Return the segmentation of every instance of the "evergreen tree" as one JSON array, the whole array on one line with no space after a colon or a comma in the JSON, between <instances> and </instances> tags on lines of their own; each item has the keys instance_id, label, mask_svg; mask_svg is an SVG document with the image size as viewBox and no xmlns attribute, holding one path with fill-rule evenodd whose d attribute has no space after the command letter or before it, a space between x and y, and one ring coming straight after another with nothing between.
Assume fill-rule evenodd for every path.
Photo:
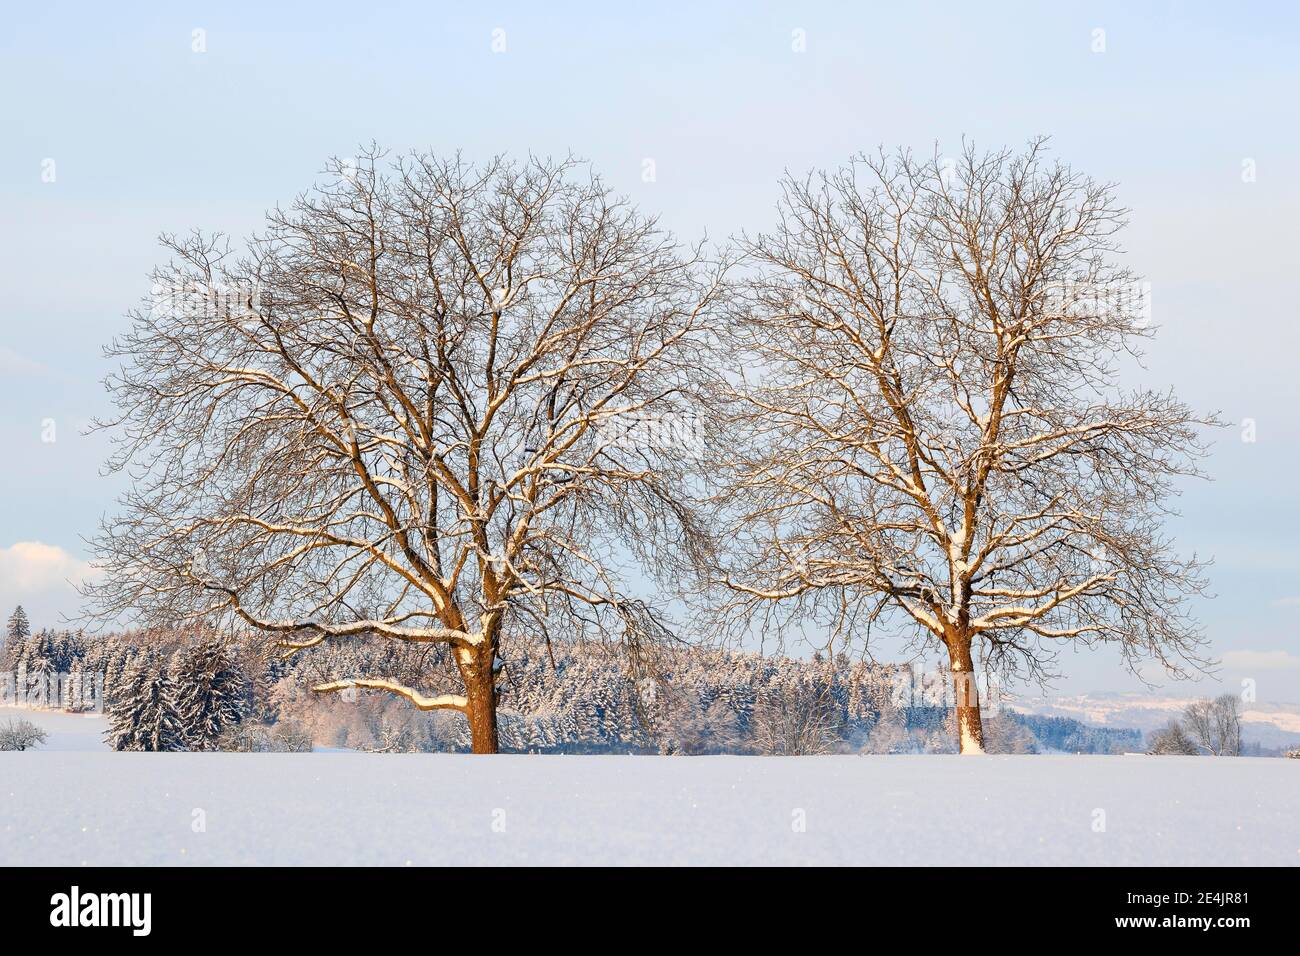
<instances>
[{"instance_id":1,"label":"evergreen tree","mask_svg":"<svg viewBox=\"0 0 1300 956\"><path fill-rule=\"evenodd\" d=\"M174 690L163 659L156 651L150 650L136 656L124 674L116 689L114 702L108 712L109 728L106 735L115 751L168 751L184 749L184 742L175 713Z\"/></svg>"},{"instance_id":2,"label":"evergreen tree","mask_svg":"<svg viewBox=\"0 0 1300 956\"><path fill-rule=\"evenodd\" d=\"M126 676L132 665L140 655L139 649L134 644L127 644L116 651L111 658L105 674L105 699L107 703L113 701L118 690L123 687Z\"/></svg>"},{"instance_id":3,"label":"evergreen tree","mask_svg":"<svg viewBox=\"0 0 1300 956\"><path fill-rule=\"evenodd\" d=\"M49 633L50 658L59 673L70 673L85 654L85 647L81 634L66 631L59 633Z\"/></svg>"},{"instance_id":4,"label":"evergreen tree","mask_svg":"<svg viewBox=\"0 0 1300 956\"><path fill-rule=\"evenodd\" d=\"M31 635L30 625L26 614L22 606L18 605L12 613L8 621L6 634L8 639L15 642L21 641Z\"/></svg>"},{"instance_id":5,"label":"evergreen tree","mask_svg":"<svg viewBox=\"0 0 1300 956\"><path fill-rule=\"evenodd\" d=\"M175 713L181 735L187 747L192 750L208 749L225 729L240 722L249 710L249 681L225 644L219 641L206 641L196 645L180 649L173 660L171 679L175 697Z\"/></svg>"},{"instance_id":6,"label":"evergreen tree","mask_svg":"<svg viewBox=\"0 0 1300 956\"><path fill-rule=\"evenodd\" d=\"M19 680L23 683L28 705L41 707L54 706L57 702L57 676L59 672L54 635L46 629L36 635L28 637L23 641L15 658L15 669L19 674Z\"/></svg>"},{"instance_id":7,"label":"evergreen tree","mask_svg":"<svg viewBox=\"0 0 1300 956\"><path fill-rule=\"evenodd\" d=\"M26 613L19 604L10 616L5 633L0 636L0 662L5 670L18 670L17 663L27 640L31 635L30 625Z\"/></svg>"}]
</instances>

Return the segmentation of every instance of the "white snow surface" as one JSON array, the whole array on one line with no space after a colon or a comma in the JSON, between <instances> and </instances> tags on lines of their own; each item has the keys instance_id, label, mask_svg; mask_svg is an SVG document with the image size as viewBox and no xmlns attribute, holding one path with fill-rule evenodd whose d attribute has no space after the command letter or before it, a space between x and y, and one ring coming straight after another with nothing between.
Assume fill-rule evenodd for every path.
<instances>
[{"instance_id":1,"label":"white snow surface","mask_svg":"<svg viewBox=\"0 0 1300 956\"><path fill-rule=\"evenodd\" d=\"M106 717L100 713L73 714L61 711L44 710L10 706L0 706L0 727L12 720L26 720L46 730L47 740L37 748L44 751L110 751L109 745L103 736L108 726ZM0 775L0 785L4 781Z\"/></svg>"},{"instance_id":2,"label":"white snow surface","mask_svg":"<svg viewBox=\"0 0 1300 956\"><path fill-rule=\"evenodd\" d=\"M506 864L865 864L1300 865L1300 761L1279 759L1118 756L904 756L766 757L498 756L336 753L286 754L168 754L51 750L0 754L0 865L304 864L447 865Z\"/></svg>"}]
</instances>

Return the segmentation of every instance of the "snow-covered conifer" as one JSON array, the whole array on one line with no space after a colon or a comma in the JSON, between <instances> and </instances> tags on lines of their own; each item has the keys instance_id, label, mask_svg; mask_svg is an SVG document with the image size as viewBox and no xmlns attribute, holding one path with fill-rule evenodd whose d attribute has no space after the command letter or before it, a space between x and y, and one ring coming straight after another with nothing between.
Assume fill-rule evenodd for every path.
<instances>
[{"instance_id":1,"label":"snow-covered conifer","mask_svg":"<svg viewBox=\"0 0 1300 956\"><path fill-rule=\"evenodd\" d=\"M137 655L126 670L116 690L115 700L108 713L109 727L106 736L115 751L170 751L184 749L184 742L176 716L173 687L162 657L153 649Z\"/></svg>"},{"instance_id":2,"label":"snow-covered conifer","mask_svg":"<svg viewBox=\"0 0 1300 956\"><path fill-rule=\"evenodd\" d=\"M9 642L21 642L31 635L30 625L25 611L22 606L17 605L7 621L6 636Z\"/></svg>"},{"instance_id":3,"label":"snow-covered conifer","mask_svg":"<svg viewBox=\"0 0 1300 956\"><path fill-rule=\"evenodd\" d=\"M182 738L189 749L196 750L207 749L227 727L240 722L249 709L249 682L227 645L220 641L213 640L180 649L173 659L170 677L174 692L176 718Z\"/></svg>"}]
</instances>

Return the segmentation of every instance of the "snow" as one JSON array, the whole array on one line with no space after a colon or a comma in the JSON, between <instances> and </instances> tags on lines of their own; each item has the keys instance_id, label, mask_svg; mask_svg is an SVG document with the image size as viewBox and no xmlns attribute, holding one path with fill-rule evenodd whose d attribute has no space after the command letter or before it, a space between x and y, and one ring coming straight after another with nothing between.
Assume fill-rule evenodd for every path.
<instances>
[{"instance_id":1,"label":"snow","mask_svg":"<svg viewBox=\"0 0 1300 956\"><path fill-rule=\"evenodd\" d=\"M1300 761L1248 758L1038 756L965 758L954 756L733 757L501 756L335 753L291 754L172 754L80 752L54 748L0 755L0 865L287 864L864 864L1300 865Z\"/></svg>"},{"instance_id":2,"label":"snow","mask_svg":"<svg viewBox=\"0 0 1300 956\"><path fill-rule=\"evenodd\" d=\"M1196 696L1177 696L1146 693L1096 693L1070 696L1036 697L1003 695L1003 702L1018 712L1067 717L1101 727L1127 727L1149 732L1180 716ZM1281 702L1253 702L1242 708L1242 739L1272 747L1288 748L1300 745L1300 704ZM1199 697L1212 696L1213 690L1200 691Z\"/></svg>"},{"instance_id":3,"label":"snow","mask_svg":"<svg viewBox=\"0 0 1300 956\"><path fill-rule=\"evenodd\" d=\"M37 748L42 751L108 751L109 747L103 736L108 726L106 718L100 713L72 714L60 711L37 710L10 706L0 706L0 726L10 720L27 720L45 730L48 736L46 742ZM0 775L0 787L5 779Z\"/></svg>"}]
</instances>

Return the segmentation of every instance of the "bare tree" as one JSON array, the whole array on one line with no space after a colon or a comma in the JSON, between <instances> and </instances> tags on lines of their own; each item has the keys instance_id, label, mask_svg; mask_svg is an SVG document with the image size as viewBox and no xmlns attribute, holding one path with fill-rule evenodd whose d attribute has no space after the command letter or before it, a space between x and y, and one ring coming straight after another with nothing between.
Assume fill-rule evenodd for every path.
<instances>
[{"instance_id":1,"label":"bare tree","mask_svg":"<svg viewBox=\"0 0 1300 956\"><path fill-rule=\"evenodd\" d=\"M1182 721L1186 734L1199 750L1214 756L1240 756L1242 747L1239 700L1234 694L1225 694L1216 698L1195 701L1185 709Z\"/></svg>"},{"instance_id":2,"label":"bare tree","mask_svg":"<svg viewBox=\"0 0 1300 956\"><path fill-rule=\"evenodd\" d=\"M742 744L742 735L737 714L725 699L720 697L704 707L691 691L666 685L657 690L656 696L659 706L655 718L655 737L661 754L690 755L727 753L736 751Z\"/></svg>"},{"instance_id":3,"label":"bare tree","mask_svg":"<svg viewBox=\"0 0 1300 956\"><path fill-rule=\"evenodd\" d=\"M496 160L483 166L419 155L389 163L373 148L357 163L334 161L324 184L269 215L265 232L237 256L221 237L164 238L175 260L155 273L153 299L107 352L123 365L107 382L122 416L105 423L121 442L110 467L130 470L136 482L94 543L107 576L89 592L97 616L136 615L140 622L252 627L276 636L288 652L361 634L452 647L464 693L430 693L382 675L321 684L319 693L367 687L402 696L422 710L449 709L467 716L475 753L497 750L496 674L508 634L563 626L568 637L615 637L636 645L666 634L660 607L622 584L619 568L655 555L650 571L673 578L699 538L679 480L687 458L679 444L696 411L705 335L722 271L694 250L684 256L673 239L570 162Z\"/></svg>"},{"instance_id":4,"label":"bare tree","mask_svg":"<svg viewBox=\"0 0 1300 956\"><path fill-rule=\"evenodd\" d=\"M830 753L839 739L838 713L828 685L795 683L767 689L755 703L752 716L753 745L760 754L792 756L820 755Z\"/></svg>"},{"instance_id":5,"label":"bare tree","mask_svg":"<svg viewBox=\"0 0 1300 956\"><path fill-rule=\"evenodd\" d=\"M982 719L983 743L988 753L997 754L1033 754L1038 752L1038 746L1033 734L1007 710Z\"/></svg>"},{"instance_id":6,"label":"bare tree","mask_svg":"<svg viewBox=\"0 0 1300 956\"><path fill-rule=\"evenodd\" d=\"M23 751L44 743L47 738L47 733L41 728L26 719L11 719L0 725L0 751Z\"/></svg>"},{"instance_id":7,"label":"bare tree","mask_svg":"<svg viewBox=\"0 0 1300 956\"><path fill-rule=\"evenodd\" d=\"M1059 647L1105 643L1119 648L1129 666L1151 657L1176 673L1203 664L1195 655L1204 640L1186 612L1185 599L1203 588L1200 563L1179 556L1160 531L1175 480L1197 473L1200 419L1171 395L1116 387L1117 368L1150 333L1142 285L1115 263L1116 235L1126 219L1108 188L1045 159L1042 141L1022 153L979 154L969 146L957 160L918 161L909 154L860 156L837 172L784 181L776 230L745 242L755 270L747 295L734 311L732 343L745 375L734 376L727 418L733 466L716 498L726 551L720 561L734 619L780 630L820 620L836 640L854 638L876 621L902 623L923 650L942 652L951 668L962 753L983 749L975 669L1047 679Z\"/></svg>"},{"instance_id":8,"label":"bare tree","mask_svg":"<svg viewBox=\"0 0 1300 956\"><path fill-rule=\"evenodd\" d=\"M1173 719L1152 734L1148 753L1156 755L1195 755L1199 753L1197 746L1188 736L1182 724L1178 720Z\"/></svg>"}]
</instances>

